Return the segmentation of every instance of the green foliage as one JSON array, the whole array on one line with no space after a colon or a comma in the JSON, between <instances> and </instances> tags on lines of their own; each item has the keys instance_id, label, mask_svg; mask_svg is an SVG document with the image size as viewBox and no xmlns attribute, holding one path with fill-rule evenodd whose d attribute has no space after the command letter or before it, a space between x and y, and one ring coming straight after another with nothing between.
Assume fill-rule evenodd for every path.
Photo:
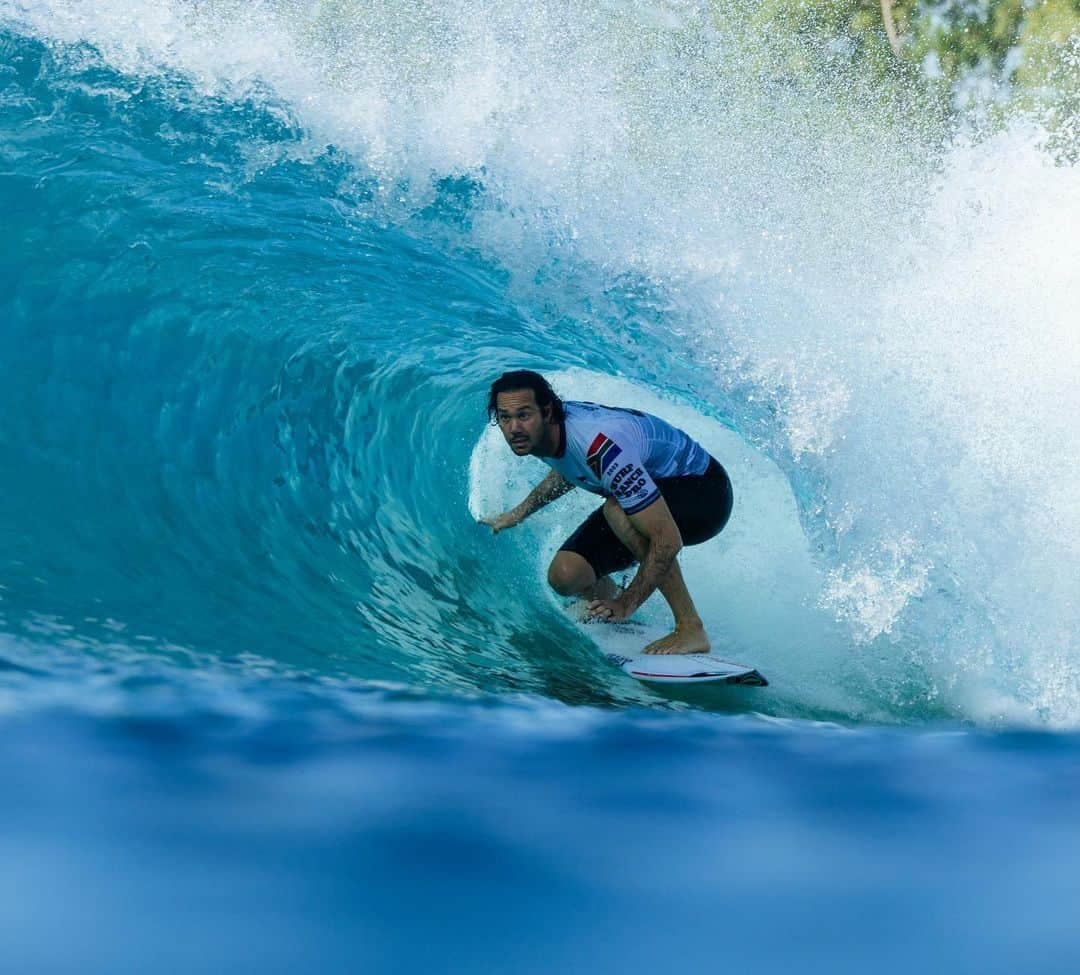
<instances>
[{"instance_id":1,"label":"green foliage","mask_svg":"<svg viewBox=\"0 0 1080 975\"><path fill-rule=\"evenodd\" d=\"M983 120L992 123L1020 110L1041 121L1049 131L1048 146L1062 162L1080 160L1080 0L883 0L855 0L761 0L753 15L767 29L786 31L820 51L826 50L882 81L891 79L920 92L925 105L951 104L956 108L980 107ZM886 16L891 18L897 48L894 52L886 30Z\"/></svg>"},{"instance_id":2,"label":"green foliage","mask_svg":"<svg viewBox=\"0 0 1080 975\"><path fill-rule=\"evenodd\" d=\"M905 2L902 21L905 40L905 55L923 61L928 55L933 57L945 78L955 81L962 72L975 68L1003 68L1009 53L1017 43L1026 11L1026 4L1020 0L925 0L921 3Z\"/></svg>"}]
</instances>

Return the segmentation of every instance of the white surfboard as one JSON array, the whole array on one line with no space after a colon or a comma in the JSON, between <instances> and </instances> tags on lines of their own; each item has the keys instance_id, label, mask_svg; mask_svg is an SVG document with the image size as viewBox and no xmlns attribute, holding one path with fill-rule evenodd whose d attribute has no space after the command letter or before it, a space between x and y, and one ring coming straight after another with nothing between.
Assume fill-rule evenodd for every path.
<instances>
[{"instance_id":1,"label":"white surfboard","mask_svg":"<svg viewBox=\"0 0 1080 975\"><path fill-rule=\"evenodd\" d=\"M762 687L769 685L767 679L754 668L746 665L724 660L713 654L646 654L627 656L607 651L604 656L614 665L636 679L649 682L687 684L706 682L719 682L727 684Z\"/></svg>"},{"instance_id":2,"label":"white surfboard","mask_svg":"<svg viewBox=\"0 0 1080 975\"><path fill-rule=\"evenodd\" d=\"M684 684L712 682L734 685L762 687L768 686L768 680L752 666L723 659L714 653L702 654L645 654L640 651L652 641L664 635L666 631L656 626L633 619L617 623L592 622L585 619L585 601L578 601L567 606L565 612L581 626L606 659L629 675L641 681L674 684Z\"/></svg>"}]
</instances>

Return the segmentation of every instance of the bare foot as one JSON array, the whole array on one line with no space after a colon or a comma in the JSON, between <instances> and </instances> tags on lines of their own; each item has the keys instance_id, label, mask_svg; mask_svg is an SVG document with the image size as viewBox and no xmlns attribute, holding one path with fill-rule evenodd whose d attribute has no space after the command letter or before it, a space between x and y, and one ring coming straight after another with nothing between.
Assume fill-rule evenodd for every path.
<instances>
[{"instance_id":1,"label":"bare foot","mask_svg":"<svg viewBox=\"0 0 1080 975\"><path fill-rule=\"evenodd\" d=\"M646 654L678 654L707 653L712 647L701 623L688 625L677 626L674 632L646 646L643 651Z\"/></svg>"}]
</instances>

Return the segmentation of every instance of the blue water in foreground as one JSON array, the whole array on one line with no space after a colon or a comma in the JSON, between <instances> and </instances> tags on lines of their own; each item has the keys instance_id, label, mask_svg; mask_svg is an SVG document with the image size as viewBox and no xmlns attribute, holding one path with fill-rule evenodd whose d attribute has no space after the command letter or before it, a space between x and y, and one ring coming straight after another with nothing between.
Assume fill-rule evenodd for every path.
<instances>
[{"instance_id":1,"label":"blue water in foreground","mask_svg":"<svg viewBox=\"0 0 1080 975\"><path fill-rule=\"evenodd\" d=\"M981 510L977 483L925 483L932 521L890 536L911 491L873 470L826 438L843 406L902 393L845 363L846 393L768 364L776 323L790 321L778 275L735 272L736 260L665 277L647 266L624 224L590 227L557 181L523 180L542 148L491 138L486 163L437 165L469 128L394 114L380 143L364 120L317 119L258 77L229 87L182 61L214 40L210 30L164 44L150 28L132 49L111 48L101 24L74 22L69 4L0 5L0 864L0 953L5 972L654 971L658 970L1075 972L1080 961L1080 749L1071 573L1028 563L1061 598L1044 631L1017 627L1014 596L976 573L972 527L949 512ZM484 396L493 374L523 364L553 371L573 390L653 390L730 448L740 503L725 542L691 566L702 611L731 654L761 664L773 686L665 695L609 668L543 587L544 560L576 515L495 539L474 520L496 489L540 476L483 459ZM731 323L694 290L730 271ZM909 452L950 450L952 432L928 432ZM648 196L648 179L623 173L614 183ZM983 547L988 573L1010 555ZM701 53L675 44L664 65ZM866 439L856 424L845 433L848 451ZM765 192L753 212L773 220ZM1018 528L997 518L995 540ZM720 320L698 329L706 305Z\"/></svg>"}]
</instances>

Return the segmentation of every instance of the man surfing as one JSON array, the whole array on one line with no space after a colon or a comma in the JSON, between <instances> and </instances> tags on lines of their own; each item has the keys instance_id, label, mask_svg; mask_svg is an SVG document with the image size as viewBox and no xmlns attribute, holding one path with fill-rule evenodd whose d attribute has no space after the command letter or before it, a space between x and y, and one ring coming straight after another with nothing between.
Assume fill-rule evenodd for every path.
<instances>
[{"instance_id":1,"label":"man surfing","mask_svg":"<svg viewBox=\"0 0 1080 975\"><path fill-rule=\"evenodd\" d=\"M565 541L549 566L548 582L559 595L585 597L591 618L609 623L627 619L657 588L667 602L676 622L672 633L648 645L643 652L658 654L708 653L711 644L686 586L676 557L684 545L696 545L717 535L729 520L733 497L730 481L723 467L683 431L650 414L583 402L561 401L541 374L526 370L506 372L491 385L487 412L517 456L534 455L553 469L519 505L499 516L484 520L496 533L516 525L548 503L579 486L606 499ZM638 571L621 594L609 575L637 563Z\"/></svg>"}]
</instances>

